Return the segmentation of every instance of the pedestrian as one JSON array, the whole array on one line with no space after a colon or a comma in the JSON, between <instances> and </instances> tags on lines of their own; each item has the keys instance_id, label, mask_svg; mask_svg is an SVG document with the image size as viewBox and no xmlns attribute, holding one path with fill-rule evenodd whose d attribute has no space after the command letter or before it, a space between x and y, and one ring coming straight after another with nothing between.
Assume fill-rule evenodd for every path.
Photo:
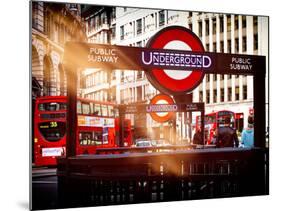
<instances>
[{"instance_id":1,"label":"pedestrian","mask_svg":"<svg viewBox=\"0 0 281 211\"><path fill-rule=\"evenodd\" d=\"M216 146L219 147L238 147L239 143L238 137L237 136L236 129L231 127L230 124L230 118L226 116L224 126L218 128L217 131L217 135Z\"/></svg>"},{"instance_id":2,"label":"pedestrian","mask_svg":"<svg viewBox=\"0 0 281 211\"><path fill-rule=\"evenodd\" d=\"M241 143L243 147L254 147L254 118L251 114L249 117L248 115L248 127L243 129L241 139Z\"/></svg>"},{"instance_id":3,"label":"pedestrian","mask_svg":"<svg viewBox=\"0 0 281 211\"><path fill-rule=\"evenodd\" d=\"M203 145L202 136L201 132L201 128L199 126L196 130L196 131L193 137L193 144Z\"/></svg>"},{"instance_id":4,"label":"pedestrian","mask_svg":"<svg viewBox=\"0 0 281 211\"><path fill-rule=\"evenodd\" d=\"M210 144L215 145L216 145L217 141L217 130L214 130L213 133L213 135L211 139Z\"/></svg>"}]
</instances>

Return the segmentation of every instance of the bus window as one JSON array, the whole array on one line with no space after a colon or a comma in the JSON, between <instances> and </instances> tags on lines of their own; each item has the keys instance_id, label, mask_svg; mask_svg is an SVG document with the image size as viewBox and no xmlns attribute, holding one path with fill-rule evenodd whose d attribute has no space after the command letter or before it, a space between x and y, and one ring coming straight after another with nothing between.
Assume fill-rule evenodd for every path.
<instances>
[{"instance_id":1,"label":"bus window","mask_svg":"<svg viewBox=\"0 0 281 211\"><path fill-rule=\"evenodd\" d=\"M91 145L95 145L95 142L93 138L93 133L91 132L79 132L79 141L80 145L86 146Z\"/></svg>"},{"instance_id":2,"label":"bus window","mask_svg":"<svg viewBox=\"0 0 281 211\"><path fill-rule=\"evenodd\" d=\"M82 109L81 102L79 101L77 101L77 112L78 114L82 114Z\"/></svg>"},{"instance_id":3,"label":"bus window","mask_svg":"<svg viewBox=\"0 0 281 211\"><path fill-rule=\"evenodd\" d=\"M66 131L66 126L65 122L49 121L51 122L45 122L39 123L38 128L39 126L39 130L43 137L48 141L53 142L61 140L61 138L65 135Z\"/></svg>"},{"instance_id":4,"label":"bus window","mask_svg":"<svg viewBox=\"0 0 281 211\"><path fill-rule=\"evenodd\" d=\"M111 117L115 117L115 111L113 106L112 105L108 105L108 109L109 115L107 116Z\"/></svg>"},{"instance_id":5,"label":"bus window","mask_svg":"<svg viewBox=\"0 0 281 211\"><path fill-rule=\"evenodd\" d=\"M91 146L97 145L101 145L103 143L102 136L102 131L80 131L79 134L79 141L80 145L85 146L86 146L93 145Z\"/></svg>"},{"instance_id":6,"label":"bus window","mask_svg":"<svg viewBox=\"0 0 281 211\"><path fill-rule=\"evenodd\" d=\"M93 138L95 142L96 145L101 145L103 142L102 137L103 139L102 135L102 131L94 131L93 134Z\"/></svg>"},{"instance_id":7,"label":"bus window","mask_svg":"<svg viewBox=\"0 0 281 211\"><path fill-rule=\"evenodd\" d=\"M214 115L208 115L206 116L205 117L205 124L211 124L215 123L216 116Z\"/></svg>"},{"instance_id":8,"label":"bus window","mask_svg":"<svg viewBox=\"0 0 281 211\"><path fill-rule=\"evenodd\" d=\"M41 111L53 111L66 110L67 108L66 103L52 102L48 103L40 103L38 106L38 110Z\"/></svg>"},{"instance_id":9,"label":"bus window","mask_svg":"<svg viewBox=\"0 0 281 211\"><path fill-rule=\"evenodd\" d=\"M117 107L114 107L115 117L119 117L119 111Z\"/></svg>"},{"instance_id":10,"label":"bus window","mask_svg":"<svg viewBox=\"0 0 281 211\"><path fill-rule=\"evenodd\" d=\"M102 135L103 137L103 144L108 144L108 129L109 128L105 127L104 126Z\"/></svg>"},{"instance_id":11,"label":"bus window","mask_svg":"<svg viewBox=\"0 0 281 211\"><path fill-rule=\"evenodd\" d=\"M94 107L94 115L101 116L101 109L100 104L95 104Z\"/></svg>"},{"instance_id":12,"label":"bus window","mask_svg":"<svg viewBox=\"0 0 281 211\"><path fill-rule=\"evenodd\" d=\"M215 123L216 116L214 115L206 115L204 118L205 125ZM197 116L197 120L195 121L197 121L197 125L200 126L201 124L201 116Z\"/></svg>"},{"instance_id":13,"label":"bus window","mask_svg":"<svg viewBox=\"0 0 281 211\"><path fill-rule=\"evenodd\" d=\"M108 116L108 110L107 105L101 105L102 115L103 116Z\"/></svg>"},{"instance_id":14,"label":"bus window","mask_svg":"<svg viewBox=\"0 0 281 211\"><path fill-rule=\"evenodd\" d=\"M90 114L90 105L87 103L82 103L82 113L88 115Z\"/></svg>"}]
</instances>

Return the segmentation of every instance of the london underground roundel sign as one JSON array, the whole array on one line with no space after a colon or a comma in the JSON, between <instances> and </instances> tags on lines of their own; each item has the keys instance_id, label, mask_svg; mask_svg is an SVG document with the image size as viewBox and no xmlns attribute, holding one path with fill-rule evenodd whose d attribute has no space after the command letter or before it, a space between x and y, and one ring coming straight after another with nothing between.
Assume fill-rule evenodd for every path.
<instances>
[{"instance_id":1,"label":"london underground roundel sign","mask_svg":"<svg viewBox=\"0 0 281 211\"><path fill-rule=\"evenodd\" d=\"M153 97L150 102L150 105L156 105L158 104L164 106L162 105L166 105L164 104L170 105L174 104L174 101L170 96L162 94L160 94ZM171 119L172 116L173 118L174 112L152 112L150 114L153 120L157 121L158 122L165 122Z\"/></svg>"},{"instance_id":2,"label":"london underground roundel sign","mask_svg":"<svg viewBox=\"0 0 281 211\"><path fill-rule=\"evenodd\" d=\"M193 90L200 84L203 79L204 75L204 71L192 71L192 67L187 67L186 71L184 70L155 69L146 72L148 80L158 89L162 92L173 95L177 95L184 94ZM171 26L163 29L156 33L148 42L146 47L150 48L182 50L191 51L204 52L204 48L200 40L193 32L186 28L181 26Z\"/></svg>"}]
</instances>

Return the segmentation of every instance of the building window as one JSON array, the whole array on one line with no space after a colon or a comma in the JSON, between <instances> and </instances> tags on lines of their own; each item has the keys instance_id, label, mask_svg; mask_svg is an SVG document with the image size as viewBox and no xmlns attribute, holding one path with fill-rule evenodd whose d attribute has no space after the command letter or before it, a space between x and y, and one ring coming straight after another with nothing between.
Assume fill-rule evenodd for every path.
<instances>
[{"instance_id":1,"label":"building window","mask_svg":"<svg viewBox=\"0 0 281 211\"><path fill-rule=\"evenodd\" d=\"M231 79L232 77L232 75L230 73L228 76L227 74L227 79Z\"/></svg>"},{"instance_id":2,"label":"building window","mask_svg":"<svg viewBox=\"0 0 281 211\"><path fill-rule=\"evenodd\" d=\"M220 102L224 102L224 89L222 87L220 90Z\"/></svg>"},{"instance_id":3,"label":"building window","mask_svg":"<svg viewBox=\"0 0 281 211\"><path fill-rule=\"evenodd\" d=\"M44 18L45 16L44 21L44 31L47 36L51 38L51 26L52 18L49 12L47 11L45 11Z\"/></svg>"},{"instance_id":4,"label":"building window","mask_svg":"<svg viewBox=\"0 0 281 211\"><path fill-rule=\"evenodd\" d=\"M238 101L239 99L239 87L237 87L239 86L235 87L235 100Z\"/></svg>"},{"instance_id":5,"label":"building window","mask_svg":"<svg viewBox=\"0 0 281 211\"><path fill-rule=\"evenodd\" d=\"M217 74L214 74L213 76L213 80L216 81L217 81Z\"/></svg>"},{"instance_id":6,"label":"building window","mask_svg":"<svg viewBox=\"0 0 281 211\"><path fill-rule=\"evenodd\" d=\"M111 29L111 39L115 39L116 33L116 27L114 24Z\"/></svg>"},{"instance_id":7,"label":"building window","mask_svg":"<svg viewBox=\"0 0 281 211\"><path fill-rule=\"evenodd\" d=\"M258 34L254 34L254 50L257 50L258 48Z\"/></svg>"},{"instance_id":8,"label":"building window","mask_svg":"<svg viewBox=\"0 0 281 211\"><path fill-rule=\"evenodd\" d=\"M138 71L137 74L137 79L142 79L142 71Z\"/></svg>"},{"instance_id":9,"label":"building window","mask_svg":"<svg viewBox=\"0 0 281 211\"><path fill-rule=\"evenodd\" d=\"M232 101L232 88L230 87L228 87L228 101Z\"/></svg>"},{"instance_id":10,"label":"building window","mask_svg":"<svg viewBox=\"0 0 281 211\"><path fill-rule=\"evenodd\" d=\"M213 103L216 103L217 101L217 89L214 89L213 92Z\"/></svg>"},{"instance_id":11,"label":"building window","mask_svg":"<svg viewBox=\"0 0 281 211\"><path fill-rule=\"evenodd\" d=\"M116 9L114 8L112 8L111 17L111 19L115 19L116 17Z\"/></svg>"},{"instance_id":12,"label":"building window","mask_svg":"<svg viewBox=\"0 0 281 211\"><path fill-rule=\"evenodd\" d=\"M212 19L213 23L212 25L213 27L213 34L216 34L216 18L214 18Z\"/></svg>"},{"instance_id":13,"label":"building window","mask_svg":"<svg viewBox=\"0 0 281 211\"><path fill-rule=\"evenodd\" d=\"M137 101L142 101L142 87L140 86L138 87L137 88Z\"/></svg>"},{"instance_id":14,"label":"building window","mask_svg":"<svg viewBox=\"0 0 281 211\"><path fill-rule=\"evenodd\" d=\"M199 28L199 37L202 37L202 21L200 21L198 22Z\"/></svg>"},{"instance_id":15,"label":"building window","mask_svg":"<svg viewBox=\"0 0 281 211\"><path fill-rule=\"evenodd\" d=\"M101 18L102 24L107 24L107 18L106 13L102 13Z\"/></svg>"},{"instance_id":16,"label":"building window","mask_svg":"<svg viewBox=\"0 0 281 211\"><path fill-rule=\"evenodd\" d=\"M124 90L122 90L120 91L121 99L121 103L124 103Z\"/></svg>"},{"instance_id":17,"label":"building window","mask_svg":"<svg viewBox=\"0 0 281 211\"><path fill-rule=\"evenodd\" d=\"M159 11L159 26L163 26L165 23L165 15L164 10L160 10L162 11Z\"/></svg>"},{"instance_id":18,"label":"building window","mask_svg":"<svg viewBox=\"0 0 281 211\"><path fill-rule=\"evenodd\" d=\"M205 19L206 24L205 29L205 33L207 37L209 34L209 19L207 19L206 21Z\"/></svg>"},{"instance_id":19,"label":"building window","mask_svg":"<svg viewBox=\"0 0 281 211\"><path fill-rule=\"evenodd\" d=\"M224 42L222 41L220 41L220 52L222 52L223 54L224 50Z\"/></svg>"},{"instance_id":20,"label":"building window","mask_svg":"<svg viewBox=\"0 0 281 211\"><path fill-rule=\"evenodd\" d=\"M242 41L242 46L243 52L246 52L247 50L247 40L246 36L243 36Z\"/></svg>"},{"instance_id":21,"label":"building window","mask_svg":"<svg viewBox=\"0 0 281 211\"><path fill-rule=\"evenodd\" d=\"M64 44L64 40L65 34L64 35L65 29L65 28L63 24L60 24L59 31L59 42L62 46Z\"/></svg>"},{"instance_id":22,"label":"building window","mask_svg":"<svg viewBox=\"0 0 281 211\"><path fill-rule=\"evenodd\" d=\"M124 71L121 71L121 82L124 82L125 74L124 76Z\"/></svg>"},{"instance_id":23,"label":"building window","mask_svg":"<svg viewBox=\"0 0 281 211\"><path fill-rule=\"evenodd\" d=\"M142 21L143 20L139 19L137 21L137 34L141 34L142 32Z\"/></svg>"},{"instance_id":24,"label":"building window","mask_svg":"<svg viewBox=\"0 0 281 211\"><path fill-rule=\"evenodd\" d=\"M235 52L238 53L239 51L239 39L237 38L235 38Z\"/></svg>"},{"instance_id":25,"label":"building window","mask_svg":"<svg viewBox=\"0 0 281 211\"><path fill-rule=\"evenodd\" d=\"M216 44L218 43L214 42L213 45L213 52L216 52L217 51L217 47Z\"/></svg>"},{"instance_id":26,"label":"building window","mask_svg":"<svg viewBox=\"0 0 281 211\"><path fill-rule=\"evenodd\" d=\"M192 32L192 23L189 24L189 28Z\"/></svg>"},{"instance_id":27,"label":"building window","mask_svg":"<svg viewBox=\"0 0 281 211\"><path fill-rule=\"evenodd\" d=\"M246 16L242 16L242 28L246 28L247 23L246 20Z\"/></svg>"},{"instance_id":28,"label":"building window","mask_svg":"<svg viewBox=\"0 0 281 211\"><path fill-rule=\"evenodd\" d=\"M210 102L210 90L206 90L206 103L209 104Z\"/></svg>"},{"instance_id":29,"label":"building window","mask_svg":"<svg viewBox=\"0 0 281 211\"><path fill-rule=\"evenodd\" d=\"M236 31L239 27L239 20L238 15L235 15L235 29Z\"/></svg>"},{"instance_id":30,"label":"building window","mask_svg":"<svg viewBox=\"0 0 281 211\"><path fill-rule=\"evenodd\" d=\"M223 19L224 21L223 16L219 18L220 22L220 32L222 33L224 29L224 23Z\"/></svg>"},{"instance_id":31,"label":"building window","mask_svg":"<svg viewBox=\"0 0 281 211\"><path fill-rule=\"evenodd\" d=\"M206 44L206 51L209 51L210 47L209 49L209 44Z\"/></svg>"},{"instance_id":32,"label":"building window","mask_svg":"<svg viewBox=\"0 0 281 211\"><path fill-rule=\"evenodd\" d=\"M227 40L227 52L230 53L231 53L231 40Z\"/></svg>"},{"instance_id":33,"label":"building window","mask_svg":"<svg viewBox=\"0 0 281 211\"><path fill-rule=\"evenodd\" d=\"M258 17L256 16L253 17L253 22L254 28L257 27L258 23Z\"/></svg>"},{"instance_id":34,"label":"building window","mask_svg":"<svg viewBox=\"0 0 281 211\"><path fill-rule=\"evenodd\" d=\"M210 80L210 75L208 73L206 76L206 82L209 82Z\"/></svg>"},{"instance_id":35,"label":"building window","mask_svg":"<svg viewBox=\"0 0 281 211\"><path fill-rule=\"evenodd\" d=\"M111 80L115 80L116 78L116 72L113 70L111 73Z\"/></svg>"},{"instance_id":36,"label":"building window","mask_svg":"<svg viewBox=\"0 0 281 211\"><path fill-rule=\"evenodd\" d=\"M230 32L231 30L231 15L227 15L227 32Z\"/></svg>"},{"instance_id":37,"label":"building window","mask_svg":"<svg viewBox=\"0 0 281 211\"><path fill-rule=\"evenodd\" d=\"M123 40L124 40L124 26L120 26L120 39Z\"/></svg>"},{"instance_id":38,"label":"building window","mask_svg":"<svg viewBox=\"0 0 281 211\"><path fill-rule=\"evenodd\" d=\"M32 7L32 27L38 29L40 28L38 27L39 25L38 17L39 11L39 3L37 2L33 2L32 5L33 9Z\"/></svg>"},{"instance_id":39,"label":"building window","mask_svg":"<svg viewBox=\"0 0 281 211\"><path fill-rule=\"evenodd\" d=\"M247 86L245 84L243 87L243 100L246 100L247 98Z\"/></svg>"},{"instance_id":40,"label":"building window","mask_svg":"<svg viewBox=\"0 0 281 211\"><path fill-rule=\"evenodd\" d=\"M200 91L199 94L199 102L203 102L203 91Z\"/></svg>"}]
</instances>

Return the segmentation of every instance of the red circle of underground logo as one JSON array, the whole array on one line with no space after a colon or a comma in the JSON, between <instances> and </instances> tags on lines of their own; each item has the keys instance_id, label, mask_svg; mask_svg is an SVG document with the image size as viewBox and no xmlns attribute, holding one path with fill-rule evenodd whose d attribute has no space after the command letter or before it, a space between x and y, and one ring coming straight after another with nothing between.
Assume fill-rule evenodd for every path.
<instances>
[{"instance_id":1,"label":"red circle of underground logo","mask_svg":"<svg viewBox=\"0 0 281 211\"><path fill-rule=\"evenodd\" d=\"M155 105L159 104L163 105L165 104L169 105L174 104L174 101L170 96L162 94L158 94L151 99L150 104L151 105ZM175 112L152 112L150 114L153 120L157 121L158 122L165 122L169 120L173 117L174 113Z\"/></svg>"},{"instance_id":2,"label":"red circle of underground logo","mask_svg":"<svg viewBox=\"0 0 281 211\"><path fill-rule=\"evenodd\" d=\"M204 71L192 71L192 69L186 69L191 71L175 70L168 70L162 69L156 68L158 69L153 69L146 72L147 77L151 84L159 90L164 93L174 95L178 95L185 94L193 90L200 84L204 77ZM186 28L181 26L171 26L163 29L158 32L151 38L147 44L147 48L165 49L182 50L195 51L200 52L204 52L204 47L200 40L193 32Z\"/></svg>"}]
</instances>

